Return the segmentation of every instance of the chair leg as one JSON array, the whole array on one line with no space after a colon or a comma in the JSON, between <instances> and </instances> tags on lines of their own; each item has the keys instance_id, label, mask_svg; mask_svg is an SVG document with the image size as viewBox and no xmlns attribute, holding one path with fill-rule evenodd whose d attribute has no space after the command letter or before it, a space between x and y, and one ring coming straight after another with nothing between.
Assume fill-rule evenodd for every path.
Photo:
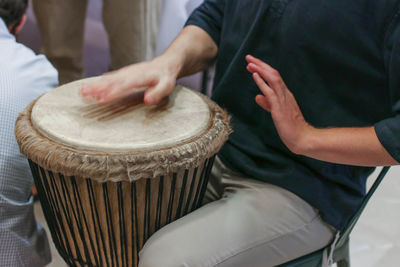
<instances>
[{"instance_id":1,"label":"chair leg","mask_svg":"<svg viewBox=\"0 0 400 267\"><path fill-rule=\"evenodd\" d=\"M348 259L344 259L342 260L337 262L337 267L350 267L350 261L349 263Z\"/></svg>"},{"instance_id":2,"label":"chair leg","mask_svg":"<svg viewBox=\"0 0 400 267\"><path fill-rule=\"evenodd\" d=\"M337 267L350 267L350 244L348 238L347 240L343 246L342 248L341 255L336 263L337 265Z\"/></svg>"}]
</instances>

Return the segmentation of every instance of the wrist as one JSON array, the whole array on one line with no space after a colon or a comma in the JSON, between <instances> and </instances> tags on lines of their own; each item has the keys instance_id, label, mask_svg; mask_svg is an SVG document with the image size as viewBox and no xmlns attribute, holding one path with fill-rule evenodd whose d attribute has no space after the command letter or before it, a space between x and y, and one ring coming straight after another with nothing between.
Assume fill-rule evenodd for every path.
<instances>
[{"instance_id":1,"label":"wrist","mask_svg":"<svg viewBox=\"0 0 400 267\"><path fill-rule=\"evenodd\" d=\"M320 137L322 133L323 129L318 129L308 124L307 125L303 130L302 133L294 146L294 149L291 151L296 154L306 156L311 156L315 153L313 152L317 150L320 143Z\"/></svg>"},{"instance_id":2,"label":"wrist","mask_svg":"<svg viewBox=\"0 0 400 267\"><path fill-rule=\"evenodd\" d=\"M160 56L157 57L152 60L155 65L155 66L159 67L163 70L164 70L169 73L167 74L176 79L180 78L180 73L182 72L183 66L183 60L180 60L179 56L170 55L166 53L165 53Z\"/></svg>"}]
</instances>

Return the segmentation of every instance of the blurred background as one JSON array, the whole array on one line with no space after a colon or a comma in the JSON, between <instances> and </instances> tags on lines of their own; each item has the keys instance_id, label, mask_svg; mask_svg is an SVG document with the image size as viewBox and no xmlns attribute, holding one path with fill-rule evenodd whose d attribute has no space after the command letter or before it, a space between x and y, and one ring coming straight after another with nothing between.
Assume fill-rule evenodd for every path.
<instances>
[{"instance_id":1,"label":"blurred background","mask_svg":"<svg viewBox=\"0 0 400 267\"><path fill-rule=\"evenodd\" d=\"M85 23L85 29L83 53L84 57L84 64L85 76L96 76L108 71L110 63L108 40L103 24L101 20L102 1L94 0L89 0L88 10ZM35 52L39 53L41 46L41 37L32 8L32 1L29 1L28 20L18 37L18 40L33 49Z\"/></svg>"},{"instance_id":2,"label":"blurred background","mask_svg":"<svg viewBox=\"0 0 400 267\"><path fill-rule=\"evenodd\" d=\"M109 45L107 35L102 22L102 1L98 0L89 0L85 24L83 53L84 76L88 77L100 75L110 70L110 64ZM185 23L187 17L203 0L170 0L165 2L161 16L161 22L156 50L156 55L160 55L169 45L180 31ZM32 49L37 53L41 53L41 45L42 41L35 17L32 7L32 0L29 0L29 8L27 14L28 19L26 24L19 35L18 40ZM187 86L192 89L200 90L203 82L202 73L181 79L177 83ZM212 75L213 72L211 68L206 85L210 92ZM181 2L185 2L185 4L178 4Z\"/></svg>"}]
</instances>

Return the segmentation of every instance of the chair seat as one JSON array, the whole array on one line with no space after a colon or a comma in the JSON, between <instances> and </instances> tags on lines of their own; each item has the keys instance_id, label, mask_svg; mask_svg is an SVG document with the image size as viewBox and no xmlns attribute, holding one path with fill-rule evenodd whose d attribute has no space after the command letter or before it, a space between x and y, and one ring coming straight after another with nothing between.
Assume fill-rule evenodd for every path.
<instances>
[{"instance_id":1,"label":"chair seat","mask_svg":"<svg viewBox=\"0 0 400 267\"><path fill-rule=\"evenodd\" d=\"M322 266L323 249L317 251L301 257L292 261L282 264L277 267L318 267ZM339 247L335 248L334 252L333 257L334 262L336 262L338 267L346 267L350 266L349 261L349 238L347 238L345 242Z\"/></svg>"}]
</instances>

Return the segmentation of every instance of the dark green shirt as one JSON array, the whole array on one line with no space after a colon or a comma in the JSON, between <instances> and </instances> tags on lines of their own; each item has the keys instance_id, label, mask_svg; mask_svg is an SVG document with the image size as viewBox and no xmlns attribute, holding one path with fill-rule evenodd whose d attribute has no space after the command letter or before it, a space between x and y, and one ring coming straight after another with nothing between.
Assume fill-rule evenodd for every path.
<instances>
[{"instance_id":1,"label":"dark green shirt","mask_svg":"<svg viewBox=\"0 0 400 267\"><path fill-rule=\"evenodd\" d=\"M187 23L199 26L209 33L219 48L213 94L213 99L231 113L234 132L220 153L222 160L230 167L252 177L284 188L293 192L319 210L323 219L340 230L360 204L365 193L366 181L373 168L360 167L328 163L291 153L280 140L270 115L255 103L254 98L260 92L246 69L245 55L251 54L263 60L279 71L288 87L293 93L307 121L315 127L347 127L374 126L379 140L395 159L400 160L400 42L399 1L388 0L207 0L191 15Z\"/></svg>"}]
</instances>

